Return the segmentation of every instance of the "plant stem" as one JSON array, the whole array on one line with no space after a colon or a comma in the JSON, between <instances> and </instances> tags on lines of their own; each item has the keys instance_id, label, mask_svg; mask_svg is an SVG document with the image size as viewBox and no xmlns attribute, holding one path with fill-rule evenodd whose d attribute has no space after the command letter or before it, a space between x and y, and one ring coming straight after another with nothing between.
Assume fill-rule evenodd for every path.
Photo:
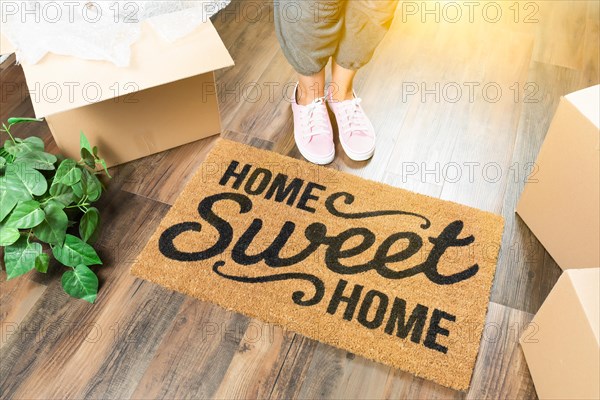
<instances>
[{"instance_id":1,"label":"plant stem","mask_svg":"<svg viewBox=\"0 0 600 400\"><path fill-rule=\"evenodd\" d=\"M65 208L69 209L73 208L77 208L86 207L92 205L89 203L79 203L81 204L77 204L65 207Z\"/></svg>"},{"instance_id":2,"label":"plant stem","mask_svg":"<svg viewBox=\"0 0 600 400\"><path fill-rule=\"evenodd\" d=\"M9 127L8 127L3 123L2 125L4 129L4 130L9 136L12 141L12 142L16 144L16 142L10 131Z\"/></svg>"}]
</instances>

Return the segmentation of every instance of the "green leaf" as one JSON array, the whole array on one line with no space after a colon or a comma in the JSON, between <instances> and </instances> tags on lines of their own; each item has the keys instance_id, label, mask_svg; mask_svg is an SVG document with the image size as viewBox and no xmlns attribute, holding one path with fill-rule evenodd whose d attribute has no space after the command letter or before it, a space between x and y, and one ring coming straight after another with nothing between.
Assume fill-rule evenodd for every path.
<instances>
[{"instance_id":1,"label":"green leaf","mask_svg":"<svg viewBox=\"0 0 600 400\"><path fill-rule=\"evenodd\" d=\"M63 246L54 246L52 250L55 258L64 265L74 267L80 264L91 265L102 264L102 263L93 247L83 241L79 238L73 235L67 234Z\"/></svg>"},{"instance_id":2,"label":"green leaf","mask_svg":"<svg viewBox=\"0 0 600 400\"><path fill-rule=\"evenodd\" d=\"M45 146L43 140L40 138L35 136L31 136L24 139L23 138L23 143L25 143L29 145L32 149L33 150L43 151Z\"/></svg>"},{"instance_id":3,"label":"green leaf","mask_svg":"<svg viewBox=\"0 0 600 400\"><path fill-rule=\"evenodd\" d=\"M81 181L75 184L76 185L71 186L71 190L72 189L74 194L74 198L75 202L76 202L83 198L85 191L83 185L83 183Z\"/></svg>"},{"instance_id":4,"label":"green leaf","mask_svg":"<svg viewBox=\"0 0 600 400\"><path fill-rule=\"evenodd\" d=\"M0 176L0 196L3 196L0 205L4 206L4 198L12 199L14 202L10 208L14 207L18 201L23 200L28 200L33 198L30 193L20 180L16 177L14 173L8 174L8 173L3 176ZM10 206L6 206L7 209Z\"/></svg>"},{"instance_id":5,"label":"green leaf","mask_svg":"<svg viewBox=\"0 0 600 400\"><path fill-rule=\"evenodd\" d=\"M95 169L95 166L96 162L94 156L87 150L88 149L82 148L80 152L83 160L86 165L90 168Z\"/></svg>"},{"instance_id":6,"label":"green leaf","mask_svg":"<svg viewBox=\"0 0 600 400\"><path fill-rule=\"evenodd\" d=\"M87 166L95 170L96 165L97 153L98 151L97 146L92 147L87 138L83 132L80 132L80 150L81 156Z\"/></svg>"},{"instance_id":7,"label":"green leaf","mask_svg":"<svg viewBox=\"0 0 600 400\"><path fill-rule=\"evenodd\" d=\"M3 221L6 216L11 212L18 202L18 201L22 199L22 196L9 190L6 184L6 180L0 177L0 221ZM27 198L27 196L24 197Z\"/></svg>"},{"instance_id":8,"label":"green leaf","mask_svg":"<svg viewBox=\"0 0 600 400\"><path fill-rule=\"evenodd\" d=\"M82 299L91 303L93 303L97 297L98 287L98 278L91 269L84 265L78 265L71 271L66 271L63 275L61 281L64 291L73 297Z\"/></svg>"},{"instance_id":9,"label":"green leaf","mask_svg":"<svg viewBox=\"0 0 600 400\"><path fill-rule=\"evenodd\" d=\"M57 170L55 175L54 182L61 183L65 184L70 186L75 184L81 180L81 170L75 161L71 159L66 159L61 162Z\"/></svg>"},{"instance_id":10,"label":"green leaf","mask_svg":"<svg viewBox=\"0 0 600 400\"><path fill-rule=\"evenodd\" d=\"M54 182L51 186L49 191L52 198L63 205L63 208L71 204L75 200L75 195L71 187L63 184Z\"/></svg>"},{"instance_id":11,"label":"green leaf","mask_svg":"<svg viewBox=\"0 0 600 400\"><path fill-rule=\"evenodd\" d=\"M6 159L4 157L0 156L0 169L3 169L5 167L6 163Z\"/></svg>"},{"instance_id":12,"label":"green leaf","mask_svg":"<svg viewBox=\"0 0 600 400\"><path fill-rule=\"evenodd\" d=\"M16 242L20 238L20 234L18 229L4 226L4 224L0 224L0 246L5 247L11 245Z\"/></svg>"},{"instance_id":13,"label":"green leaf","mask_svg":"<svg viewBox=\"0 0 600 400\"><path fill-rule=\"evenodd\" d=\"M15 141L11 140L6 140L3 147L6 152L11 155L15 155L14 154L19 152L19 147L22 142L22 140L16 137Z\"/></svg>"},{"instance_id":14,"label":"green leaf","mask_svg":"<svg viewBox=\"0 0 600 400\"><path fill-rule=\"evenodd\" d=\"M83 132L80 132L80 149L85 149L91 154L93 154L93 150L91 145L90 145L89 141Z\"/></svg>"},{"instance_id":15,"label":"green leaf","mask_svg":"<svg viewBox=\"0 0 600 400\"><path fill-rule=\"evenodd\" d=\"M20 200L28 200L35 196L41 196L47 191L47 182L43 175L38 171L29 167L25 164L19 161L12 164L7 165L5 175L0 178L0 186L3 190L7 190L11 192Z\"/></svg>"},{"instance_id":16,"label":"green leaf","mask_svg":"<svg viewBox=\"0 0 600 400\"><path fill-rule=\"evenodd\" d=\"M108 171L107 166L107 165L104 159L97 159L97 162L101 164L106 174L109 178L112 178Z\"/></svg>"},{"instance_id":17,"label":"green leaf","mask_svg":"<svg viewBox=\"0 0 600 400\"><path fill-rule=\"evenodd\" d=\"M33 152L37 151L42 152L44 151L44 144L43 140L34 136L32 136L25 139L16 138L14 142L12 141L6 141L4 145L6 151L14 156L18 156L26 153Z\"/></svg>"},{"instance_id":18,"label":"green leaf","mask_svg":"<svg viewBox=\"0 0 600 400\"><path fill-rule=\"evenodd\" d=\"M49 255L44 253L42 253L37 256L35 260L35 269L39 271L39 272L46 273L48 269L49 263Z\"/></svg>"},{"instance_id":19,"label":"green leaf","mask_svg":"<svg viewBox=\"0 0 600 400\"><path fill-rule=\"evenodd\" d=\"M7 280L27 273L35 267L35 260L38 255L42 253L42 248L41 244L36 242L28 243L26 236L22 236L12 245L5 247L5 252L4 259L7 272Z\"/></svg>"},{"instance_id":20,"label":"green leaf","mask_svg":"<svg viewBox=\"0 0 600 400\"><path fill-rule=\"evenodd\" d=\"M89 200L93 202L98 200L100 198L102 191L102 185L98 178L92 173L85 169L82 172L82 177L83 189L86 195L88 196Z\"/></svg>"},{"instance_id":21,"label":"green leaf","mask_svg":"<svg viewBox=\"0 0 600 400\"><path fill-rule=\"evenodd\" d=\"M18 156L17 160L25 162L34 169L41 170L54 170L55 168L54 164L57 160L56 156L45 152L36 151L32 151Z\"/></svg>"},{"instance_id":22,"label":"green leaf","mask_svg":"<svg viewBox=\"0 0 600 400\"><path fill-rule=\"evenodd\" d=\"M44 242L55 245L62 246L65 239L68 222L68 218L66 214L63 210L62 204L53 200L48 202L44 209L45 215L43 220L39 225L34 228L34 233L38 239Z\"/></svg>"},{"instance_id":23,"label":"green leaf","mask_svg":"<svg viewBox=\"0 0 600 400\"><path fill-rule=\"evenodd\" d=\"M9 118L7 121L9 125L14 125L19 123L30 122L43 122L43 119L29 118L15 117L11 117L13 118Z\"/></svg>"},{"instance_id":24,"label":"green leaf","mask_svg":"<svg viewBox=\"0 0 600 400\"><path fill-rule=\"evenodd\" d=\"M4 144L1 148L0 146L0 156L8 160L10 157L11 156L10 153L7 152L4 146ZM13 141L11 139L7 139L4 143L11 142Z\"/></svg>"},{"instance_id":25,"label":"green leaf","mask_svg":"<svg viewBox=\"0 0 600 400\"><path fill-rule=\"evenodd\" d=\"M40 203L34 200L31 200L23 202L19 202L10 215L5 223L7 227L22 229L26 229L35 227L41 223L44 219L44 212L40 207Z\"/></svg>"},{"instance_id":26,"label":"green leaf","mask_svg":"<svg viewBox=\"0 0 600 400\"><path fill-rule=\"evenodd\" d=\"M94 234L98 226L99 219L100 217L98 209L94 207L90 207L82 217L79 227L79 231L80 235L84 242L87 242Z\"/></svg>"}]
</instances>

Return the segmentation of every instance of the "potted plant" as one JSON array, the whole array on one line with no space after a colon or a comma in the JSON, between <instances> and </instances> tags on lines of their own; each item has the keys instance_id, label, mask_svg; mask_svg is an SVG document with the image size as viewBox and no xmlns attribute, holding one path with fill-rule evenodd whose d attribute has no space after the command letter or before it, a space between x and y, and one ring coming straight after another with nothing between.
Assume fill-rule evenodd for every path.
<instances>
[{"instance_id":1,"label":"potted plant","mask_svg":"<svg viewBox=\"0 0 600 400\"><path fill-rule=\"evenodd\" d=\"M4 264L9 280L35 269L43 274L47 272L50 258L54 257L58 262L68 268L62 275L62 286L69 295L94 303L98 289L98 276L88 267L103 264L91 244L96 240L100 218L99 211L93 204L99 199L104 188L97 175L104 173L110 178L105 161L98 156L97 146L92 147L82 132L80 136L81 159L78 161L44 152L44 143L40 138L33 136L23 139L12 137L11 128L17 124L41 122L30 118L10 118L0 131L8 136L0 149L0 244L4 251Z\"/></svg>"}]
</instances>

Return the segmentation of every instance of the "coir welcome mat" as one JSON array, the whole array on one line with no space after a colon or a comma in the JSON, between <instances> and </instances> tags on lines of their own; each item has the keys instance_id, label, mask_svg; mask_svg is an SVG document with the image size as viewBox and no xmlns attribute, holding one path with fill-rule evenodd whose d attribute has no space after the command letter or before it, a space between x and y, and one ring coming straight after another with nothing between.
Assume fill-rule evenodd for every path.
<instances>
[{"instance_id":1,"label":"coir welcome mat","mask_svg":"<svg viewBox=\"0 0 600 400\"><path fill-rule=\"evenodd\" d=\"M132 274L169 288L270 323L274 323L312 338L460 390L468 389L477 355L503 228L503 219L499 216L457 204L417 194L230 141L220 139L166 216L132 268Z\"/></svg>"}]
</instances>

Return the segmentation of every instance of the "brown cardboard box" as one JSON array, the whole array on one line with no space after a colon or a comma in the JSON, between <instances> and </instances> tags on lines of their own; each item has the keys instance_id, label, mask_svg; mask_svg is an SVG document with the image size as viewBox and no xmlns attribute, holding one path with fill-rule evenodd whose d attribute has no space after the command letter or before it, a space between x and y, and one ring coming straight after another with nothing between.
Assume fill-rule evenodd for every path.
<instances>
[{"instance_id":1,"label":"brown cardboard box","mask_svg":"<svg viewBox=\"0 0 600 400\"><path fill-rule=\"evenodd\" d=\"M600 320L600 268L593 269L573 269L565 271L520 339L521 344L539 399L600 399L600 346L599 342Z\"/></svg>"},{"instance_id":2,"label":"brown cardboard box","mask_svg":"<svg viewBox=\"0 0 600 400\"><path fill-rule=\"evenodd\" d=\"M516 211L562 269L579 268L600 268L600 189L600 158L599 132L600 106L600 86L595 86L564 96L561 100L537 159L535 166L518 203Z\"/></svg>"},{"instance_id":3,"label":"brown cardboard box","mask_svg":"<svg viewBox=\"0 0 600 400\"><path fill-rule=\"evenodd\" d=\"M84 60L73 57L48 54L36 65L22 64L36 116L45 118L60 149L67 156L79 160L79 137L82 130L91 143L98 146L100 154L110 167L219 133L221 128L213 70L233 65L233 61L211 22L204 22L192 33L172 43L165 41L146 23L142 23L141 37L131 48L131 61L129 67L121 68L109 62Z\"/></svg>"}]
</instances>

